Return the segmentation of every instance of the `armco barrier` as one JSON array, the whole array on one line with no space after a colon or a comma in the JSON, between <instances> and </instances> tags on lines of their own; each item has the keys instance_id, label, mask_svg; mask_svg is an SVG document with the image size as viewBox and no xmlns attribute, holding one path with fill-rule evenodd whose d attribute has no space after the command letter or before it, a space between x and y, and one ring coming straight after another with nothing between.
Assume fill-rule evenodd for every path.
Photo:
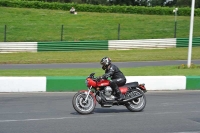
<instances>
[{"instance_id":1,"label":"armco barrier","mask_svg":"<svg viewBox=\"0 0 200 133\"><path fill-rule=\"evenodd\" d=\"M176 47L188 47L189 43L189 38L177 38L176 43ZM193 38L192 42L192 46L195 47L200 46L200 37L195 37L197 38Z\"/></svg>"},{"instance_id":2,"label":"armco barrier","mask_svg":"<svg viewBox=\"0 0 200 133\"><path fill-rule=\"evenodd\" d=\"M0 53L15 52L33 52L52 51L73 51L94 50L122 50L139 48L140 49L154 49L182 47L187 47L188 45L189 39L187 38L168 38L166 39L148 39L128 40L121 40L91 41L69 41L49 42L0 42ZM195 37L197 38L193 38L193 47L198 46L200 46L200 37Z\"/></svg>"},{"instance_id":3,"label":"armco barrier","mask_svg":"<svg viewBox=\"0 0 200 133\"><path fill-rule=\"evenodd\" d=\"M89 50L108 50L108 41L64 41L60 42L38 42L38 52L43 51L72 51Z\"/></svg>"},{"instance_id":4,"label":"armco barrier","mask_svg":"<svg viewBox=\"0 0 200 133\"><path fill-rule=\"evenodd\" d=\"M0 42L0 53L4 53L4 52L8 53L15 52L37 52L37 42Z\"/></svg>"},{"instance_id":5,"label":"armco barrier","mask_svg":"<svg viewBox=\"0 0 200 133\"><path fill-rule=\"evenodd\" d=\"M176 39L174 38L170 38L168 39L149 39L127 40L109 40L108 45L109 43L108 47L109 45L109 50L113 50L128 49L133 49L137 48L150 49L167 48L175 48L176 46Z\"/></svg>"},{"instance_id":6,"label":"armco barrier","mask_svg":"<svg viewBox=\"0 0 200 133\"><path fill-rule=\"evenodd\" d=\"M54 77L0 77L0 92L54 92L71 91L75 91L87 89L86 85L85 84L85 77L72 77L64 76L60 77L56 76L52 76ZM138 81L140 83L145 83L147 90L189 90L200 90L200 76L186 76L188 77L182 76L126 76L127 80L127 83L130 82Z\"/></svg>"}]
</instances>

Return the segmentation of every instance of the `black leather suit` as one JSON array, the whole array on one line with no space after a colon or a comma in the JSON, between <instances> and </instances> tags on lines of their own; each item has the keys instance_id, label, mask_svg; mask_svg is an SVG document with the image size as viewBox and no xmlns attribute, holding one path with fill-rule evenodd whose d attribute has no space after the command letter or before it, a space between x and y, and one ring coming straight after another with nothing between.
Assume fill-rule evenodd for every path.
<instances>
[{"instance_id":1,"label":"black leather suit","mask_svg":"<svg viewBox=\"0 0 200 133\"><path fill-rule=\"evenodd\" d=\"M105 68L105 73L102 77L103 79L107 79L109 77L111 78L110 83L111 88L115 90L114 91L117 93L118 97L121 93L119 90L119 87L117 86L122 86L126 83L126 79L124 75L119 69L116 65L112 64L110 64L110 65L106 70Z\"/></svg>"}]
</instances>

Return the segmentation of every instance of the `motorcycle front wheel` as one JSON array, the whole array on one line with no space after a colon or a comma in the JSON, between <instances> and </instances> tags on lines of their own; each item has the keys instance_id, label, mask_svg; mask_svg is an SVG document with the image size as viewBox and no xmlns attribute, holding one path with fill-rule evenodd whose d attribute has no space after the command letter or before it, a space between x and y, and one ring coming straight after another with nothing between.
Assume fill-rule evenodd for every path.
<instances>
[{"instance_id":1,"label":"motorcycle front wheel","mask_svg":"<svg viewBox=\"0 0 200 133\"><path fill-rule=\"evenodd\" d=\"M94 110L96 105L94 97L90 94L89 94L87 99L85 102L85 99L87 95L85 92L79 92L75 94L72 100L72 104L74 108L78 113L83 114L90 114Z\"/></svg>"}]
</instances>

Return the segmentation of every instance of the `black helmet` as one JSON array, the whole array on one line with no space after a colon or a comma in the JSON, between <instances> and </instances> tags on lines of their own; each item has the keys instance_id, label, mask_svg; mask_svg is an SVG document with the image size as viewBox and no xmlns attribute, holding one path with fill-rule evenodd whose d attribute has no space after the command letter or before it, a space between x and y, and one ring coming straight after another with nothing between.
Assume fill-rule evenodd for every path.
<instances>
[{"instance_id":1,"label":"black helmet","mask_svg":"<svg viewBox=\"0 0 200 133\"><path fill-rule=\"evenodd\" d=\"M100 62L101 66L102 64L102 68L103 70L107 69L107 68L111 63L111 59L108 57L103 57Z\"/></svg>"}]
</instances>

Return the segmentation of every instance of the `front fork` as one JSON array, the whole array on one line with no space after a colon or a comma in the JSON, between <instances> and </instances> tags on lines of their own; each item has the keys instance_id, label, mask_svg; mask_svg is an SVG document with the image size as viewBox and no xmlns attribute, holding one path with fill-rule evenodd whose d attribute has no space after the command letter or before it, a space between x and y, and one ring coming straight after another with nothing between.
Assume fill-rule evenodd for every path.
<instances>
[{"instance_id":1,"label":"front fork","mask_svg":"<svg viewBox=\"0 0 200 133\"><path fill-rule=\"evenodd\" d=\"M87 95L84 101L85 104L87 100L92 88L92 85L89 89L88 87L88 92L85 94Z\"/></svg>"}]
</instances>

